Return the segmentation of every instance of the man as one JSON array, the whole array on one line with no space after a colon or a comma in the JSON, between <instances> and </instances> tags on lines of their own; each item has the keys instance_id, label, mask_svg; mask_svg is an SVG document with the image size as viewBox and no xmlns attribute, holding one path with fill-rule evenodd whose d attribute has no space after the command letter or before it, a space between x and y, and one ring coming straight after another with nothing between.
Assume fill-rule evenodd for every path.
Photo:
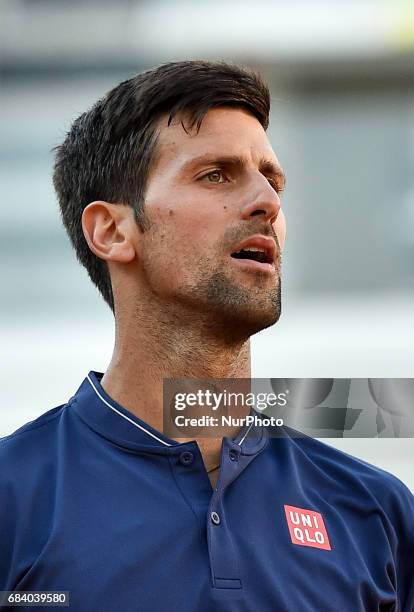
<instances>
[{"instance_id":1,"label":"man","mask_svg":"<svg viewBox=\"0 0 414 612\"><path fill-rule=\"evenodd\" d=\"M112 359L105 374L90 372L70 400L23 427L0 443L0 589L26 591L68 591L72 609L153 612L169 610L178 612L308 610L412 610L414 606L413 560L414 556L413 496L395 477L308 437L294 437L284 428L275 437L261 424L237 429L225 438L174 439L163 434L163 379L250 378L250 336L277 321L280 315L280 252L286 235L279 197L284 185L284 174L267 137L270 93L258 73L221 62L192 61L169 63L120 84L76 121L57 152L54 180L66 229L79 259L115 314L116 338Z\"/></svg>"}]
</instances>

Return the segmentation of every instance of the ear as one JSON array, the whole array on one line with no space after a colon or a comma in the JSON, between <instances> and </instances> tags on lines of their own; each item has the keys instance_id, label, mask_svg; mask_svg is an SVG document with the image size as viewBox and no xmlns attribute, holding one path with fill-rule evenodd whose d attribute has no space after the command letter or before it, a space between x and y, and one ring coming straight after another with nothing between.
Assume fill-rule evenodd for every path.
<instances>
[{"instance_id":1,"label":"ear","mask_svg":"<svg viewBox=\"0 0 414 612\"><path fill-rule=\"evenodd\" d=\"M282 209L280 208L276 219L273 225L274 230L278 239L280 249L282 252L284 247L286 236L286 220Z\"/></svg>"},{"instance_id":2,"label":"ear","mask_svg":"<svg viewBox=\"0 0 414 612\"><path fill-rule=\"evenodd\" d=\"M125 263L132 261L135 257L136 253L133 239L136 232L136 224L134 218L132 207L121 204L114 204L103 201L94 201L86 206L82 215L82 227L85 238L90 249L99 258L104 260Z\"/></svg>"}]
</instances>

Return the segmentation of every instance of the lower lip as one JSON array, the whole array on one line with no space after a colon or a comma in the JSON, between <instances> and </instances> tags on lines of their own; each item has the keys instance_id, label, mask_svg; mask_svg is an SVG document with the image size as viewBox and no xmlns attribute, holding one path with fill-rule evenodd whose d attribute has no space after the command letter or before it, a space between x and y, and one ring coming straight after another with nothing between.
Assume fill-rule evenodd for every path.
<instances>
[{"instance_id":1,"label":"lower lip","mask_svg":"<svg viewBox=\"0 0 414 612\"><path fill-rule=\"evenodd\" d=\"M263 263L248 259L239 259L232 257L232 260L237 264L247 270L250 270L254 272L260 272L270 274L275 274L276 270L275 271L275 266L269 263Z\"/></svg>"}]
</instances>

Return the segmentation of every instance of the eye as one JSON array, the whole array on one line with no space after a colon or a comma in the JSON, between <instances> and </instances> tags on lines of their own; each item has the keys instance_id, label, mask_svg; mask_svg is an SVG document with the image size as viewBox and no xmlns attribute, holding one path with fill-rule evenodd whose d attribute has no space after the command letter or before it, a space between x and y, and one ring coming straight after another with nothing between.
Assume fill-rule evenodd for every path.
<instances>
[{"instance_id":1,"label":"eye","mask_svg":"<svg viewBox=\"0 0 414 612\"><path fill-rule=\"evenodd\" d=\"M276 192L276 193L281 194L283 191L283 186L276 180L271 178L267 178L269 183L273 188Z\"/></svg>"},{"instance_id":2,"label":"eye","mask_svg":"<svg viewBox=\"0 0 414 612\"><path fill-rule=\"evenodd\" d=\"M219 184L225 181L219 181L220 177L224 177L224 174L222 170L214 170L200 178L204 179L208 179L208 182L213 182L211 183Z\"/></svg>"}]
</instances>

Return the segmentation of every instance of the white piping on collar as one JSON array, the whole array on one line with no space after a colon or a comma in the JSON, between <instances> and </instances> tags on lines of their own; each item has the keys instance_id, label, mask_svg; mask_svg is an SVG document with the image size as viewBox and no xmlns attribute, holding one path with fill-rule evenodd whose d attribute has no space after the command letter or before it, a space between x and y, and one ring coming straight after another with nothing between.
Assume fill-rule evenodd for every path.
<instances>
[{"instance_id":1,"label":"white piping on collar","mask_svg":"<svg viewBox=\"0 0 414 612\"><path fill-rule=\"evenodd\" d=\"M240 445L240 447L248 434L253 424L252 422L251 424L245 433L243 437L239 442L238 445Z\"/></svg>"},{"instance_id":2,"label":"white piping on collar","mask_svg":"<svg viewBox=\"0 0 414 612\"><path fill-rule=\"evenodd\" d=\"M135 426L137 427L150 436L163 444L167 446L173 446L165 441L159 438L155 435L128 417L118 410L107 401L105 399L100 393L88 375L87 374L87 378L95 392L102 402L106 405L112 410Z\"/></svg>"}]
</instances>

